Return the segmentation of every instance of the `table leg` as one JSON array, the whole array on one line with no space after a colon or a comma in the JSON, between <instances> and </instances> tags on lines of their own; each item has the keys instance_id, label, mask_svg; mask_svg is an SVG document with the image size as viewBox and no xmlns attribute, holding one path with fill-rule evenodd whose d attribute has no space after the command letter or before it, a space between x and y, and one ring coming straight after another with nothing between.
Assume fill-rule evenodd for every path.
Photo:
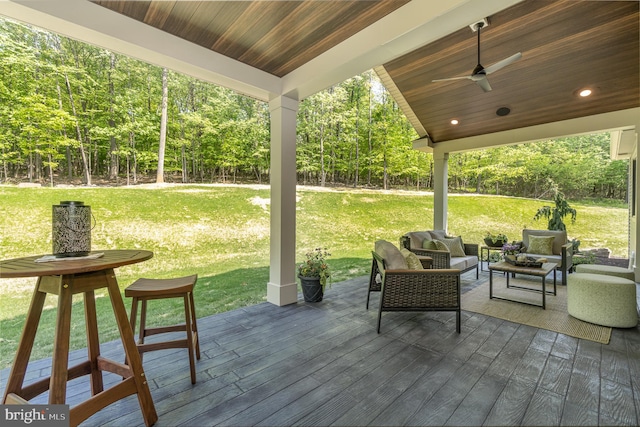
<instances>
[{"instance_id":1,"label":"table leg","mask_svg":"<svg viewBox=\"0 0 640 427\"><path fill-rule=\"evenodd\" d=\"M546 276L542 276L542 308L545 309L546 309Z\"/></svg>"},{"instance_id":2,"label":"table leg","mask_svg":"<svg viewBox=\"0 0 640 427\"><path fill-rule=\"evenodd\" d=\"M158 418L142 365L140 354L136 346L130 322L128 318L122 297L113 270L108 270L106 275L108 284L108 289L116 320L119 329L126 358L130 367L133 379L135 383L139 402L146 425L150 426L154 424Z\"/></svg>"},{"instance_id":3,"label":"table leg","mask_svg":"<svg viewBox=\"0 0 640 427\"><path fill-rule=\"evenodd\" d=\"M88 357L91 365L91 376L90 381L91 385L92 395L96 395L104 390L103 379L102 373L98 365L98 358L100 354L99 331L98 333L96 306L95 299L95 294L93 290L84 292L85 319L87 342Z\"/></svg>"},{"instance_id":4,"label":"table leg","mask_svg":"<svg viewBox=\"0 0 640 427\"><path fill-rule=\"evenodd\" d=\"M65 404L66 400L66 392L68 377L68 358L70 337L72 299L72 277L68 276L56 276L58 281L57 285L58 289L58 304L55 336L52 361L52 369L49 390L49 404Z\"/></svg>"},{"instance_id":5,"label":"table leg","mask_svg":"<svg viewBox=\"0 0 640 427\"><path fill-rule=\"evenodd\" d=\"M5 403L9 394L13 393L27 400L34 396L22 396L22 387L35 338L46 296L46 293L39 291L39 283L44 279L39 278L36 285L17 350L9 376L3 399Z\"/></svg>"},{"instance_id":6,"label":"table leg","mask_svg":"<svg viewBox=\"0 0 640 427\"><path fill-rule=\"evenodd\" d=\"M489 279L490 295L490 299L493 299L493 272L490 268L489 271Z\"/></svg>"}]
</instances>

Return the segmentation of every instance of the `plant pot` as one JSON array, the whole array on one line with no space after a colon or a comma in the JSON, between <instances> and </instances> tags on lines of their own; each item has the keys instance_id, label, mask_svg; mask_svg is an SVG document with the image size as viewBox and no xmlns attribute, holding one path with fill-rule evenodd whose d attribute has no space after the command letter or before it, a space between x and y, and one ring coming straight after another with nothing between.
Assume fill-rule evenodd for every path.
<instances>
[{"instance_id":1,"label":"plant pot","mask_svg":"<svg viewBox=\"0 0 640 427\"><path fill-rule=\"evenodd\" d=\"M305 302L318 302L322 301L323 297L323 289L319 277L309 277L297 276L300 278L303 295Z\"/></svg>"},{"instance_id":2,"label":"plant pot","mask_svg":"<svg viewBox=\"0 0 640 427\"><path fill-rule=\"evenodd\" d=\"M484 240L485 244L489 247L501 247L508 242L506 241L508 240L496 240L495 243L492 239L488 238L484 238Z\"/></svg>"}]
</instances>

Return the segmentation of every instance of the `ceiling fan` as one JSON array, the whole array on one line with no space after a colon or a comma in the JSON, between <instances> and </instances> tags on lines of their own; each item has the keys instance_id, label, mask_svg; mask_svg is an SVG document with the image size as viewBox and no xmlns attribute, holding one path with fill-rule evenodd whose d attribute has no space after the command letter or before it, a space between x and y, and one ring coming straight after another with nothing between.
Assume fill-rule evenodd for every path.
<instances>
[{"instance_id":1,"label":"ceiling fan","mask_svg":"<svg viewBox=\"0 0 640 427\"><path fill-rule=\"evenodd\" d=\"M435 82L468 79L474 81L482 88L484 92L488 92L492 90L487 78L487 75L495 72L520 59L522 55L520 52L495 63L485 68L480 63L480 29L488 25L488 21L484 19L469 26L474 30L472 31L477 31L478 37L478 62L471 75L447 78L431 80Z\"/></svg>"}]
</instances>

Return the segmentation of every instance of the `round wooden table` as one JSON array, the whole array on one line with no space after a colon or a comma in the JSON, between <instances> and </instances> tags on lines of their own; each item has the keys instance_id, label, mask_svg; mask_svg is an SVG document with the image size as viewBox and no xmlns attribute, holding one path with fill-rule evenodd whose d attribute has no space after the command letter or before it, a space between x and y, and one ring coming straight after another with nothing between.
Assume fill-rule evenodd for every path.
<instances>
[{"instance_id":1,"label":"round wooden table","mask_svg":"<svg viewBox=\"0 0 640 427\"><path fill-rule=\"evenodd\" d=\"M141 262L153 257L153 252L141 250L105 250L100 252L103 256L93 259L74 258L45 262L35 262L42 256L34 256L0 261L0 278L38 277L20 341L7 383L3 403L23 399L28 400L49 390L49 404L66 404L67 381L90 374L92 397L70 409L70 425L75 426L106 406L132 394L137 394L145 424L151 427L157 420L157 415L152 399L116 278L114 268ZM27 386L23 385L38 325L47 293L58 295L58 306L52 360L51 376ZM121 363L101 357L100 350L94 290L107 287L128 364ZM71 320L72 296L79 293L84 295L88 359L78 365L69 367L68 360ZM123 381L104 391L102 371L112 372L123 377Z\"/></svg>"}]
</instances>

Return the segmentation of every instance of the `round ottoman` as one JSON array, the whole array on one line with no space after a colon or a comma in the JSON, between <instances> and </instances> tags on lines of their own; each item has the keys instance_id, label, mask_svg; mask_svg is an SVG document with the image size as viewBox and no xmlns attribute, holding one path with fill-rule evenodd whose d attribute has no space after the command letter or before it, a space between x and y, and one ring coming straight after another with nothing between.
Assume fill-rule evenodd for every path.
<instances>
[{"instance_id":1,"label":"round ottoman","mask_svg":"<svg viewBox=\"0 0 640 427\"><path fill-rule=\"evenodd\" d=\"M587 273L607 275L620 277L628 279L634 281L635 277L634 271L629 269L620 267L604 265L590 264L580 264L576 266L576 273Z\"/></svg>"},{"instance_id":2,"label":"round ottoman","mask_svg":"<svg viewBox=\"0 0 640 427\"><path fill-rule=\"evenodd\" d=\"M638 323L638 318L635 282L621 277L587 273L575 273L568 276L567 283L567 305L568 313L575 318L599 325L624 328L635 327Z\"/></svg>"}]
</instances>

